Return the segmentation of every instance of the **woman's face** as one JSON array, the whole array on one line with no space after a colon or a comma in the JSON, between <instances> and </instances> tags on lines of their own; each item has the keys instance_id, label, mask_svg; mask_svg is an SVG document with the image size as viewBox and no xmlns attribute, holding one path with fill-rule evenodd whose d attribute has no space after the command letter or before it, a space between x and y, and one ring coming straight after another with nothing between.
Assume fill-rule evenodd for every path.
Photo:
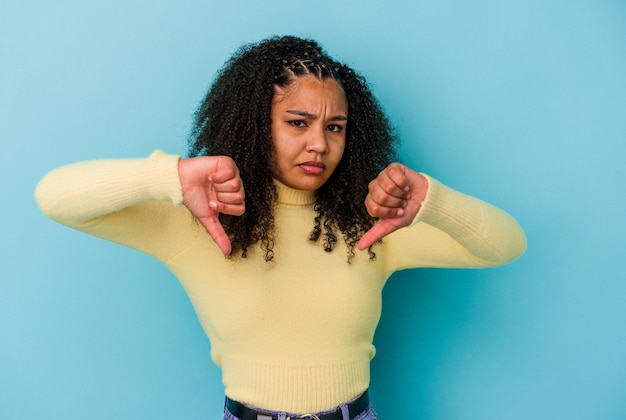
<instances>
[{"instance_id":1,"label":"woman's face","mask_svg":"<svg viewBox=\"0 0 626 420\"><path fill-rule=\"evenodd\" d=\"M287 186L298 189L311 191L319 189L332 175L341 159L345 148L348 105L344 92L335 80L328 78L321 81L312 75L298 78L286 88L276 87L271 110L271 134L275 153L272 165L272 170L275 178Z\"/></svg>"}]
</instances>

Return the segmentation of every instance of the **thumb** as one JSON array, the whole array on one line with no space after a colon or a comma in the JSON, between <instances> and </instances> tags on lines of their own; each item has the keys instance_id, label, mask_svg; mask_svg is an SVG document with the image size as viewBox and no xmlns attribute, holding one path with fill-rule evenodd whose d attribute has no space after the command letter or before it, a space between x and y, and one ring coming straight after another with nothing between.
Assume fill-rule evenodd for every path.
<instances>
[{"instance_id":1,"label":"thumb","mask_svg":"<svg viewBox=\"0 0 626 420\"><path fill-rule=\"evenodd\" d=\"M388 219L383 219L381 222L371 228L363 235L359 241L358 245L358 249L361 250L368 248L388 235L399 228Z\"/></svg>"},{"instance_id":2,"label":"thumb","mask_svg":"<svg viewBox=\"0 0 626 420\"><path fill-rule=\"evenodd\" d=\"M225 256L230 255L232 249L230 240L219 220L216 214L215 216L212 216L201 218L200 221Z\"/></svg>"}]
</instances>

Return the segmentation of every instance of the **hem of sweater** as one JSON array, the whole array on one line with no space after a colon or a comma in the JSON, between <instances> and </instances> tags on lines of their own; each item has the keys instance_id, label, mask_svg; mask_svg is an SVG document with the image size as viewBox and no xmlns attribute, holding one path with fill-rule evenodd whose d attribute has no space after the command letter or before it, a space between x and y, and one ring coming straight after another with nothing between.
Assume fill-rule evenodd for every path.
<instances>
[{"instance_id":1,"label":"hem of sweater","mask_svg":"<svg viewBox=\"0 0 626 420\"><path fill-rule=\"evenodd\" d=\"M361 394L368 388L370 376L370 360L361 360L335 364L304 366L279 365L229 358L222 358L221 363L226 395L233 400L268 410L292 413L315 413L333 409Z\"/></svg>"}]
</instances>

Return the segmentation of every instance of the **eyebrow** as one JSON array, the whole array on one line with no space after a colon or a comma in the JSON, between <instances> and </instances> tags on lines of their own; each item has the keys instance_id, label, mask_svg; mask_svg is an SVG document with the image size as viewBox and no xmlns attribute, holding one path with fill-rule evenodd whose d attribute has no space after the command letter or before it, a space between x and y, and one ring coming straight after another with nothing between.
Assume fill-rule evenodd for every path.
<instances>
[{"instance_id":1,"label":"eyebrow","mask_svg":"<svg viewBox=\"0 0 626 420\"><path fill-rule=\"evenodd\" d=\"M295 110L288 110L285 112L295 115L311 119L316 119L318 116L314 114L305 111ZM329 121L347 121L347 117L343 115L337 115L330 118L329 117Z\"/></svg>"}]
</instances>

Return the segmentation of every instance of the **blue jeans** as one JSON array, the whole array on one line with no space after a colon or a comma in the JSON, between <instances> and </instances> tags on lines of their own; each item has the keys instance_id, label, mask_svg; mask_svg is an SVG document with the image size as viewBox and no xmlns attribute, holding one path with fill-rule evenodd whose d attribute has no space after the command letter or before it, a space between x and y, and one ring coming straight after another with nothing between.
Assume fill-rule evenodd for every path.
<instances>
[{"instance_id":1,"label":"blue jeans","mask_svg":"<svg viewBox=\"0 0 626 420\"><path fill-rule=\"evenodd\" d=\"M347 412L347 403L339 407L343 413L343 420L378 420L378 417L376 413L370 404L367 409L354 417L349 418ZM271 412L274 416L280 420L286 420L291 414L292 418L298 418L297 414L294 417L293 413L277 412ZM240 420L225 408L224 420ZM329 411L316 413L318 416L329 413Z\"/></svg>"}]
</instances>

